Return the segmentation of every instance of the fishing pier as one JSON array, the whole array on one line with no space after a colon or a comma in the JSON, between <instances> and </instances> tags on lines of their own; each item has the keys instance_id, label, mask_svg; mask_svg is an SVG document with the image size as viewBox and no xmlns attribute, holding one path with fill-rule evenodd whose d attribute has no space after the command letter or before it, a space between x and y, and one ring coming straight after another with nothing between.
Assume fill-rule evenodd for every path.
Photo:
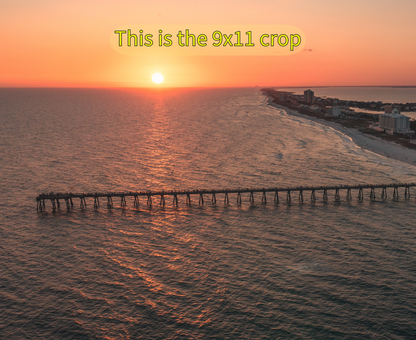
<instances>
[{"instance_id":1,"label":"fishing pier","mask_svg":"<svg viewBox=\"0 0 416 340\"><path fill-rule=\"evenodd\" d=\"M237 206L241 206L243 201L242 197L247 195L249 204L254 205L254 193L261 193L261 204L267 204L267 194L272 197L274 205L284 201L289 204L293 201L303 203L305 197L309 196L312 203L316 202L321 196L323 202L328 202L328 193L333 193L334 202L341 202L341 197L345 195L345 200L350 202L353 198L353 192L359 202L364 201L364 193L369 194L369 198L372 202L376 200L376 190L381 199L387 199L389 190L392 198L397 200L399 197L399 189L401 189L404 199L410 199L410 188L416 187L416 183L393 183L395 184L363 185L348 185L297 187L268 188L222 189L200 190L172 190L124 192L89 193L57 193L41 194L36 198L38 211L42 211L46 209L45 201L50 201L54 211L61 208L61 204L65 206L69 210L73 208L75 200L79 200L80 209L85 209L87 205L87 198L93 202L93 206L96 210L100 205L100 199L110 210L114 206L113 199L119 199L122 208L127 206L126 196L133 198L133 204L134 208L139 208L140 199L143 199L147 207L151 208L154 201L164 208L167 199L172 200L172 204L175 208L179 205L178 197L185 197L186 205L191 206L191 198L194 198L198 205L203 205L206 200L213 205L217 205L217 199L222 200L225 206L229 205L231 195L236 196L236 200Z\"/></svg>"}]
</instances>

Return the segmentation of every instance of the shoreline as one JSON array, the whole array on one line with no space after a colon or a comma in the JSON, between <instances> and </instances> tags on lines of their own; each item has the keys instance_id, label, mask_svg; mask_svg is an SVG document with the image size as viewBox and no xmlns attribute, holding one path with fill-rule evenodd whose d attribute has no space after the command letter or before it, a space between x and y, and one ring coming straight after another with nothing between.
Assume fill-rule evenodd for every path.
<instances>
[{"instance_id":1,"label":"shoreline","mask_svg":"<svg viewBox=\"0 0 416 340\"><path fill-rule=\"evenodd\" d=\"M364 134L354 129L348 128L341 125L340 124L315 117L306 115L282 105L277 104L273 102L273 98L267 95L268 101L268 105L284 110L287 114L306 119L331 128L349 137L358 147L393 160L401 161L410 165L416 166L416 151L411 149L406 148L400 145L386 141L376 137Z\"/></svg>"}]
</instances>

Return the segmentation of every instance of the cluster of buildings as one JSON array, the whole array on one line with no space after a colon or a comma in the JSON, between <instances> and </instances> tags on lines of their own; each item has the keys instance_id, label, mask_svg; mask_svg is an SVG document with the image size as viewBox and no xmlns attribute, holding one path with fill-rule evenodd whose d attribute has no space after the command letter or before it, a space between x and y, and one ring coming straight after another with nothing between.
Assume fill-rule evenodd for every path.
<instances>
[{"instance_id":1,"label":"cluster of buildings","mask_svg":"<svg viewBox=\"0 0 416 340\"><path fill-rule=\"evenodd\" d=\"M410 117L401 114L401 105L385 105L381 102L351 102L340 100L336 98L325 98L315 97L314 92L309 89L304 91L303 96L294 94L280 93L279 102L290 102L293 106L306 111L325 115L325 116L349 119L359 119L372 121L378 118L378 122L370 125L372 129L386 133L391 135L395 134L414 135L414 131L410 129ZM375 110L381 110L384 109L385 113L381 114L377 114ZM354 109L353 107L359 107L360 109ZM404 108L408 111L408 106Z\"/></svg>"},{"instance_id":2,"label":"cluster of buildings","mask_svg":"<svg viewBox=\"0 0 416 340\"><path fill-rule=\"evenodd\" d=\"M322 98L314 96L314 91L309 89L304 91L304 95L300 98L298 96L297 101L303 103L299 107L310 112L321 113L327 116L334 117L345 117L348 115L356 115L348 107L344 105L340 105L341 103L338 98Z\"/></svg>"},{"instance_id":3,"label":"cluster of buildings","mask_svg":"<svg viewBox=\"0 0 416 340\"><path fill-rule=\"evenodd\" d=\"M395 107L395 105L384 105L385 113L377 115L379 119L378 123L370 125L370 128L375 130L384 132L391 135L396 134L412 135L416 133L410 129L410 118L400 113L400 107ZM345 116L347 111L350 115L351 113L350 109L346 107L344 108L339 107L339 100L336 98L329 100L333 103L327 112L327 116L338 117ZM308 105L310 105L309 110L313 112L321 112L320 108L317 106L313 106L315 102L314 92L309 89L304 92L304 102Z\"/></svg>"}]
</instances>

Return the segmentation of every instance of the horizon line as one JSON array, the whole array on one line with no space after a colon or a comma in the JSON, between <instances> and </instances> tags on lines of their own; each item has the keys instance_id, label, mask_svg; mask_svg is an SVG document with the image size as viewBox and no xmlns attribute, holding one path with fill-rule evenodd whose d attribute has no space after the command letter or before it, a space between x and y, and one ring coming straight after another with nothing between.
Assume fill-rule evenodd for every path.
<instances>
[{"instance_id":1,"label":"horizon line","mask_svg":"<svg viewBox=\"0 0 416 340\"><path fill-rule=\"evenodd\" d=\"M404 88L416 88L416 85L315 85L295 86L273 85L267 85L263 86L257 85L251 86L159 86L161 87L155 86L0 86L0 89L155 89L159 90L164 89L171 89L208 88L273 88L315 88L338 87L381 87Z\"/></svg>"}]
</instances>

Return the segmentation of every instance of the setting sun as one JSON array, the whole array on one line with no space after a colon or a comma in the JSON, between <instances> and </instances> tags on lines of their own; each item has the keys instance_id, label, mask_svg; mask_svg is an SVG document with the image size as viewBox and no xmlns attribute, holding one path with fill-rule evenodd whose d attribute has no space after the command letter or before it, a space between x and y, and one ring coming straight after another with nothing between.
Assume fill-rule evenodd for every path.
<instances>
[{"instance_id":1,"label":"setting sun","mask_svg":"<svg viewBox=\"0 0 416 340\"><path fill-rule=\"evenodd\" d=\"M158 73L152 75L152 79L154 83L159 84L163 82L164 78L162 74Z\"/></svg>"}]
</instances>

